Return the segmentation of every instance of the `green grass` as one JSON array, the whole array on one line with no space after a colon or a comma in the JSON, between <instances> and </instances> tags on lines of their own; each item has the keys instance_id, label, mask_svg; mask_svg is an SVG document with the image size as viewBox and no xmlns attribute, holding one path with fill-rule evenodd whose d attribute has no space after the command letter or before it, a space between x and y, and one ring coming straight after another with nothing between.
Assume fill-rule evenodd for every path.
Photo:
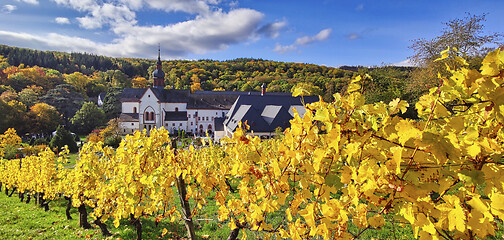
<instances>
[{"instance_id":1,"label":"green grass","mask_svg":"<svg viewBox=\"0 0 504 240\"><path fill-rule=\"evenodd\" d=\"M83 230L78 227L77 217L75 208L72 212L75 220L66 220L63 207L54 202L50 204L51 209L47 212L35 205L33 201L28 204L21 202L15 193L12 197L8 197L2 192L0 195L0 239L74 239L87 236L93 236L97 235L96 230Z\"/></svg>"},{"instance_id":2,"label":"green grass","mask_svg":"<svg viewBox=\"0 0 504 240\"><path fill-rule=\"evenodd\" d=\"M121 225L117 228L114 227L111 221L106 221L109 231L114 235L106 238L102 236L98 227L92 224L94 228L89 230L84 230L78 226L78 215L76 207L71 209L72 220L67 220L65 214L66 201L61 199L50 202L50 210L46 212L43 208L38 207L33 200L29 203L21 202L16 193L9 198L3 191L0 194L0 239L56 239L60 240L71 239L134 239L136 235L134 227L130 225L128 220L122 220ZM209 239L225 239L229 235L230 229L224 224L217 222L217 207L213 199L209 204L202 209L201 214L194 216L194 219L215 219L212 221L197 221L195 225L197 236L209 235ZM181 220L171 223L167 219L163 219L156 227L154 216L147 218L142 218L143 239L161 239L162 232L165 227L168 231L167 235L162 239L178 239L186 237L186 232L184 224ZM87 218L91 222L92 218Z\"/></svg>"},{"instance_id":3,"label":"green grass","mask_svg":"<svg viewBox=\"0 0 504 240\"><path fill-rule=\"evenodd\" d=\"M34 204L33 198L29 204L20 201L16 193L11 197L7 197L3 190L0 194L0 239L56 239L60 240L71 239L134 239L136 235L134 227L130 225L128 220L123 220L118 228L113 227L111 221L106 222L110 232L114 235L106 238L102 236L98 227L93 225L94 229L84 230L78 226L78 215L76 207L71 209L72 220L67 220L65 214L66 201L61 199L50 202L50 210L46 211ZM196 234L200 240L201 236L208 235L210 239L227 239L230 230L226 222L217 222L217 207L212 195L207 198L208 202L193 219L214 219L209 221L195 221ZM181 239L186 237L185 226L181 220L171 223L165 218L156 226L154 217L148 218L142 218L143 230L142 239ZM396 219L392 224L393 216L386 215L386 225L377 229L367 229L358 239L414 239L411 226L407 224L399 224ZM268 214L268 222L275 227L282 223L284 216L283 210ZM241 230L239 239L243 238L243 233L246 233L248 239L263 239L263 233L246 230ZM503 229L502 222L498 220L498 229L495 236L490 236L486 239L503 239ZM353 235L357 234L360 230L349 221L348 229ZM165 227L168 231L167 235L162 238L162 232ZM178 198L174 203L179 205Z\"/></svg>"}]
</instances>

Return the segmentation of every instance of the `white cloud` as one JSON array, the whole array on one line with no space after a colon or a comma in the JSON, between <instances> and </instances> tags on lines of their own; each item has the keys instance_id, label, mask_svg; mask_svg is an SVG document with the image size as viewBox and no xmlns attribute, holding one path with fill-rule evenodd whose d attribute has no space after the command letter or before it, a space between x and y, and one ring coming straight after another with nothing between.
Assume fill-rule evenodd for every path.
<instances>
[{"instance_id":1,"label":"white cloud","mask_svg":"<svg viewBox=\"0 0 504 240\"><path fill-rule=\"evenodd\" d=\"M136 14L124 5L120 6L116 6L111 4L106 3L101 6L96 6L92 9L91 13L84 17L77 18L80 24L80 26L86 29L93 29L100 28L106 24L111 24L111 25L128 23L129 24L136 24Z\"/></svg>"},{"instance_id":2,"label":"white cloud","mask_svg":"<svg viewBox=\"0 0 504 240\"><path fill-rule=\"evenodd\" d=\"M277 44L274 49L273 51L281 53L284 53L288 51L292 51L296 50L299 46L310 44L314 42L318 42L323 41L328 39L332 31L332 29L328 28L320 31L320 32L313 36L304 36L297 39L296 40L293 44L284 46L282 45Z\"/></svg>"},{"instance_id":3,"label":"white cloud","mask_svg":"<svg viewBox=\"0 0 504 240\"><path fill-rule=\"evenodd\" d=\"M68 18L64 17L56 17L55 20L56 23L61 24L70 24L70 22Z\"/></svg>"},{"instance_id":4,"label":"white cloud","mask_svg":"<svg viewBox=\"0 0 504 240\"><path fill-rule=\"evenodd\" d=\"M97 0L51 0L53 1L60 5L61 5L72 8L78 11L90 11L100 5L95 1Z\"/></svg>"},{"instance_id":5,"label":"white cloud","mask_svg":"<svg viewBox=\"0 0 504 240\"><path fill-rule=\"evenodd\" d=\"M359 4L355 9L356 11L360 11L364 9L364 4Z\"/></svg>"},{"instance_id":6,"label":"white cloud","mask_svg":"<svg viewBox=\"0 0 504 240\"><path fill-rule=\"evenodd\" d=\"M149 47L161 43L164 52L168 52L171 56L182 56L188 52L200 54L213 50L225 49L229 45L245 41L254 36L256 30L263 17L263 14L254 10L246 9L233 10L228 13L216 12L208 16L202 17L197 17L196 19L167 26L151 26L153 27L138 26L118 27L114 29L115 33L126 36L119 42L130 49Z\"/></svg>"},{"instance_id":7,"label":"white cloud","mask_svg":"<svg viewBox=\"0 0 504 240\"><path fill-rule=\"evenodd\" d=\"M35 35L27 33L16 33L4 31L0 31L0 38L4 44L48 50L53 50L94 53L102 55L121 57L153 57L156 53L156 46L160 42L164 58L178 58L191 53L200 54L210 51L225 49L230 45L246 41L253 37L264 15L257 11L249 9L237 9L226 13L218 11L206 16L200 16L195 19L166 26L139 26L125 23L113 25L112 29L119 37L108 43L101 43L82 38L74 37L53 33L46 35Z\"/></svg>"},{"instance_id":8,"label":"white cloud","mask_svg":"<svg viewBox=\"0 0 504 240\"><path fill-rule=\"evenodd\" d=\"M212 5L218 4L218 1L214 0L144 0L151 8L163 10L167 12L175 12L179 11L194 14L204 14L202 15L208 14L212 12Z\"/></svg>"},{"instance_id":9,"label":"white cloud","mask_svg":"<svg viewBox=\"0 0 504 240\"><path fill-rule=\"evenodd\" d=\"M316 41L323 41L327 39L330 35L332 31L333 30L329 28L321 30L317 35L311 37L307 36L302 37L297 39L295 43L297 45L304 45L312 43Z\"/></svg>"},{"instance_id":10,"label":"white cloud","mask_svg":"<svg viewBox=\"0 0 504 240\"><path fill-rule=\"evenodd\" d=\"M295 44L285 46L278 44L276 44L275 49L274 47L273 51L281 53L283 53L291 51L295 51L297 48L297 46L293 45Z\"/></svg>"},{"instance_id":11,"label":"white cloud","mask_svg":"<svg viewBox=\"0 0 504 240\"><path fill-rule=\"evenodd\" d=\"M8 5L4 5L1 10L2 12L6 13L10 13L17 9L18 8L14 5L12 5L6 4Z\"/></svg>"},{"instance_id":12,"label":"white cloud","mask_svg":"<svg viewBox=\"0 0 504 240\"><path fill-rule=\"evenodd\" d=\"M275 22L260 27L265 14L252 9L238 8L226 12L217 7L222 0L52 0L59 5L73 9L82 14L76 18L80 27L86 29L97 29L104 28L114 34L115 38L108 42L99 42L84 38L52 33L41 35L26 33L0 31L0 38L4 44L47 50L53 50L77 52L85 52L118 57L152 57L158 54L154 50L160 42L164 58L178 58L191 54L202 54L207 52L225 49L230 45L245 42L256 38L260 35L276 38L281 30L287 25L286 21ZM159 25L143 26L138 24L135 11L144 8L154 8L165 12L181 11L196 15L191 19L168 25ZM71 19L59 17L54 20L57 24L69 24ZM164 17L162 11L159 17Z\"/></svg>"},{"instance_id":13,"label":"white cloud","mask_svg":"<svg viewBox=\"0 0 504 240\"><path fill-rule=\"evenodd\" d=\"M266 35L268 37L272 38L276 38L279 36L279 32L287 25L287 21L285 20L283 20L283 21L271 23L265 25L258 29L257 33L260 34Z\"/></svg>"},{"instance_id":14,"label":"white cloud","mask_svg":"<svg viewBox=\"0 0 504 240\"><path fill-rule=\"evenodd\" d=\"M39 5L39 4L38 0L16 0L19 2L23 2L34 5Z\"/></svg>"},{"instance_id":15,"label":"white cloud","mask_svg":"<svg viewBox=\"0 0 504 240\"><path fill-rule=\"evenodd\" d=\"M396 63L391 64L391 66L398 66L407 67L411 67L415 66L411 60L410 59L406 59L406 60Z\"/></svg>"}]
</instances>

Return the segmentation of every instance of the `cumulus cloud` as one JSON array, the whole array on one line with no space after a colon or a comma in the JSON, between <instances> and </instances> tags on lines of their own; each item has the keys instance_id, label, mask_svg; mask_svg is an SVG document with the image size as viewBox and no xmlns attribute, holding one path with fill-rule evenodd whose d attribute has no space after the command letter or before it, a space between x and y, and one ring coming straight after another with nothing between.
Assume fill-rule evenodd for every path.
<instances>
[{"instance_id":1,"label":"cumulus cloud","mask_svg":"<svg viewBox=\"0 0 504 240\"><path fill-rule=\"evenodd\" d=\"M34 5L38 5L39 4L38 0L16 0L19 2L23 2Z\"/></svg>"},{"instance_id":2,"label":"cumulus cloud","mask_svg":"<svg viewBox=\"0 0 504 240\"><path fill-rule=\"evenodd\" d=\"M42 34L0 31L0 38L4 44L47 50L54 50L76 52L85 52L117 57L142 57L149 58L157 55L154 50L160 42L164 58L179 58L191 54L202 54L207 52L225 49L230 45L245 42L260 36L277 37L279 33L286 25L286 20L263 25L264 13L251 9L241 8L225 11L217 7L223 0L51 0L59 5L79 11L80 15L76 19L80 28L93 30L102 28L116 35L111 41L103 42L56 33ZM187 20L172 24L143 26L138 23L135 11L146 8L152 8L167 12L182 11L195 16ZM71 19L59 17L53 21L59 24L69 24Z\"/></svg>"},{"instance_id":3,"label":"cumulus cloud","mask_svg":"<svg viewBox=\"0 0 504 240\"><path fill-rule=\"evenodd\" d=\"M201 54L210 51L224 49L233 44L246 41L254 36L264 15L260 12L249 9L237 9L226 13L219 11L206 16L202 16L191 20L166 26L145 26L118 24L111 29L119 36L110 43L101 43L82 38L67 36L54 33L46 35L37 35L26 33L17 33L0 31L0 38L6 44L42 49L78 52L87 52L120 57L128 56L151 57L156 54L153 48L160 42L164 57L175 58L182 57L190 53Z\"/></svg>"},{"instance_id":4,"label":"cumulus cloud","mask_svg":"<svg viewBox=\"0 0 504 240\"><path fill-rule=\"evenodd\" d=\"M283 20L285 21L276 22L267 24L258 29L257 33L260 34L264 35L271 38L275 38L279 36L279 32L287 25L287 21Z\"/></svg>"},{"instance_id":5,"label":"cumulus cloud","mask_svg":"<svg viewBox=\"0 0 504 240\"><path fill-rule=\"evenodd\" d=\"M64 17L56 17L55 20L56 23L61 24L70 24L70 22L68 18Z\"/></svg>"},{"instance_id":6,"label":"cumulus cloud","mask_svg":"<svg viewBox=\"0 0 504 240\"><path fill-rule=\"evenodd\" d=\"M80 26L86 29L92 29L101 28L103 25L108 24L114 25L127 23L128 24L136 24L136 14L124 5L120 6L116 6L112 4L106 3L101 6L97 6L93 8L91 12L87 16L83 17L77 18L80 24Z\"/></svg>"},{"instance_id":7,"label":"cumulus cloud","mask_svg":"<svg viewBox=\"0 0 504 240\"><path fill-rule=\"evenodd\" d=\"M1 10L2 12L6 13L10 13L17 9L18 8L14 5L6 4L8 5L4 5Z\"/></svg>"},{"instance_id":8,"label":"cumulus cloud","mask_svg":"<svg viewBox=\"0 0 504 240\"><path fill-rule=\"evenodd\" d=\"M293 44L291 45L282 46L284 45L276 44L275 49L274 47L273 51L281 53L289 52L290 51L295 51L297 48L298 47Z\"/></svg>"},{"instance_id":9,"label":"cumulus cloud","mask_svg":"<svg viewBox=\"0 0 504 240\"><path fill-rule=\"evenodd\" d=\"M61 5L72 8L78 11L89 11L99 6L99 4L95 1L97 0L52 0L55 2L60 5Z\"/></svg>"},{"instance_id":10,"label":"cumulus cloud","mask_svg":"<svg viewBox=\"0 0 504 240\"><path fill-rule=\"evenodd\" d=\"M332 31L332 29L331 28L327 28L320 31L320 32L313 36L304 36L297 39L296 40L293 44L284 46L279 44L276 45L273 51L281 53L285 53L285 52L297 50L298 47L301 46L313 43L314 42L318 42L323 41L328 39Z\"/></svg>"}]
</instances>

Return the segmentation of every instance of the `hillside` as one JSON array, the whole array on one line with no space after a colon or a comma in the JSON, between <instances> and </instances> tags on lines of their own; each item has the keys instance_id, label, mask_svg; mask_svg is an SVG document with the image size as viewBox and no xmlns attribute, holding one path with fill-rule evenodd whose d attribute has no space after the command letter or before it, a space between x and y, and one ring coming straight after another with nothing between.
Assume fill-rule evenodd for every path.
<instances>
[{"instance_id":1,"label":"hillside","mask_svg":"<svg viewBox=\"0 0 504 240\"><path fill-rule=\"evenodd\" d=\"M95 101L100 92L116 92L123 88L143 88L152 85L151 73L155 68L155 60L132 58L114 58L83 53L70 53L34 50L0 45L0 109L9 114L0 117L0 122L4 123L1 130L8 127L14 127L20 132L30 131L24 126L31 121L28 113L31 107L40 102L55 106L58 113L63 114L63 121L66 125L84 101ZM241 58L227 61L203 60L194 61L182 60L162 61L162 67L165 74L166 88L217 91L260 91L261 85L266 84L268 92L292 92L294 87L300 86L313 95L320 95L326 101L332 101L333 94L345 91L350 79L357 75L369 74L373 80L366 85L364 91L369 102L383 101L388 102L398 97L415 103L418 90L411 87L410 75L413 69L409 68L388 66L368 68L359 66L338 68L310 64L281 62L258 59ZM115 116L106 111L115 107L106 106L105 110L108 116Z\"/></svg>"}]
</instances>

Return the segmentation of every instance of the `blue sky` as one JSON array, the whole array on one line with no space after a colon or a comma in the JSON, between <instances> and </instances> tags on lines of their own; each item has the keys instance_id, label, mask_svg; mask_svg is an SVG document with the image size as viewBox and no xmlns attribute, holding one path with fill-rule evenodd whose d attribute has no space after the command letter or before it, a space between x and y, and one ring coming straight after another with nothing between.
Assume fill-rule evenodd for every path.
<instances>
[{"instance_id":1,"label":"blue sky","mask_svg":"<svg viewBox=\"0 0 504 240\"><path fill-rule=\"evenodd\" d=\"M226 60L245 57L290 62L311 63L330 66L352 65L379 66L385 64L406 64L407 57L413 53L408 47L413 39L423 38L430 39L440 34L444 27L443 23L455 18L462 18L469 13L478 15L486 13L485 32L504 32L504 0L461 0L457 1L439 0L380 0L358 1L326 0L0 0L0 44L43 50L53 50L71 52L84 52L116 57L157 58L157 44L161 44L162 59L205 59Z\"/></svg>"}]
</instances>

